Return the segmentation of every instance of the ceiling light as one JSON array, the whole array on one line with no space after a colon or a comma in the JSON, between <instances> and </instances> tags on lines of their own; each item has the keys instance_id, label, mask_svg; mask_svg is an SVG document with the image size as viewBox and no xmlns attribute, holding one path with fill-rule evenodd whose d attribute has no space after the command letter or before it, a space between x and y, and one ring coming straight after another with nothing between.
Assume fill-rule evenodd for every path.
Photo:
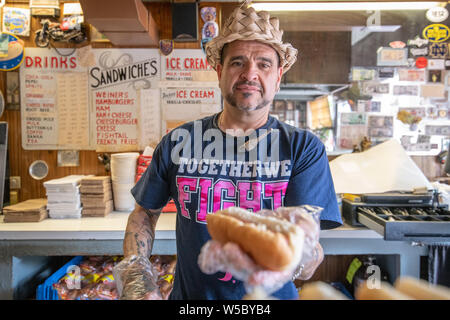
<instances>
[{"instance_id":1,"label":"ceiling light","mask_svg":"<svg viewBox=\"0 0 450 320\"><path fill-rule=\"evenodd\" d=\"M437 2L424 1L420 2L346 2L332 3L328 2L304 3L299 2L283 3L278 2L272 3L252 3L251 6L258 11L350 11L383 10L426 10L446 3L444 2Z\"/></svg>"}]
</instances>

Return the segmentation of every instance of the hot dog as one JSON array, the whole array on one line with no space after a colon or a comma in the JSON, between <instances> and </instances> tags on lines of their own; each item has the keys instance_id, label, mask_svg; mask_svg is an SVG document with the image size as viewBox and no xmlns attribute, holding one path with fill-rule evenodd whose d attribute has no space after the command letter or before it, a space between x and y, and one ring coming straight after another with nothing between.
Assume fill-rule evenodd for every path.
<instances>
[{"instance_id":1,"label":"hot dog","mask_svg":"<svg viewBox=\"0 0 450 320\"><path fill-rule=\"evenodd\" d=\"M224 244L228 242L234 242L258 264L265 269L276 271L292 270L298 265L302 256L305 233L299 226L286 220L271 216L267 216L259 215L237 207L232 207L224 210L221 210L207 216L207 227L212 239Z\"/></svg>"}]
</instances>

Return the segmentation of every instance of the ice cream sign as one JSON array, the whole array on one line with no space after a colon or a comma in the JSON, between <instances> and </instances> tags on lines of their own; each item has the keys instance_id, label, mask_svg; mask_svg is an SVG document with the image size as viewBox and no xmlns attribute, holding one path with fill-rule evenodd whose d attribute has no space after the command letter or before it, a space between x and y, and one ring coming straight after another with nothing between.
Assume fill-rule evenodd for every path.
<instances>
[{"instance_id":1,"label":"ice cream sign","mask_svg":"<svg viewBox=\"0 0 450 320\"><path fill-rule=\"evenodd\" d=\"M201 72L211 72L213 70L207 61L206 56L201 50L186 49L184 50L177 50L168 56L161 59L162 79L174 81L195 81L195 74Z\"/></svg>"}]
</instances>

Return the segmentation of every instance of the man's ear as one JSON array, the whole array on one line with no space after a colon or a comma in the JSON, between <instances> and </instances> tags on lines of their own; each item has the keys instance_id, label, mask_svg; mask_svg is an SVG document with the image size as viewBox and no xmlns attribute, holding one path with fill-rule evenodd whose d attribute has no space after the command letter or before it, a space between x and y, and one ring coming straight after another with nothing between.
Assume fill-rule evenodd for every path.
<instances>
[{"instance_id":1,"label":"man's ear","mask_svg":"<svg viewBox=\"0 0 450 320\"><path fill-rule=\"evenodd\" d=\"M277 82L277 86L279 89L281 81L283 74L283 67L279 67L278 69Z\"/></svg>"}]
</instances>

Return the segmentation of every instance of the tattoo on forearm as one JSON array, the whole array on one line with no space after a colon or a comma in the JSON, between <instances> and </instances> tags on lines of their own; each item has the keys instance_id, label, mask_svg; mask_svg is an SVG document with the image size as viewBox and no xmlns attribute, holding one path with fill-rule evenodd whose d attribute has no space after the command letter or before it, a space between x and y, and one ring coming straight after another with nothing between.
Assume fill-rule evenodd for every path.
<instances>
[{"instance_id":1,"label":"tattoo on forearm","mask_svg":"<svg viewBox=\"0 0 450 320\"><path fill-rule=\"evenodd\" d=\"M144 210L145 214L137 212L130 215L125 233L124 244L124 255L129 255L133 254L146 256L150 256L152 250L155 233L156 222L157 222L161 210Z\"/></svg>"}]
</instances>

